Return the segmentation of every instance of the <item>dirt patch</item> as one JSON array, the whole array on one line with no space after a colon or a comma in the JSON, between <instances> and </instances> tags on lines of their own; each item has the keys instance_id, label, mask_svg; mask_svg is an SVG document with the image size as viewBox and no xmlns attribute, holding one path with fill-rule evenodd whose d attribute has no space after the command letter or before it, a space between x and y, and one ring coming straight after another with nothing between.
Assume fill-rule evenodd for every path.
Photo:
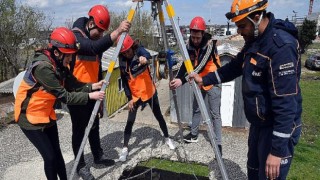
<instances>
[{"instance_id":1,"label":"dirt patch","mask_svg":"<svg viewBox=\"0 0 320 180\"><path fill-rule=\"evenodd\" d=\"M3 128L7 127L8 125L14 123L14 114L15 113L11 112L9 113L8 113L6 117L0 118L0 130Z\"/></svg>"},{"instance_id":2,"label":"dirt patch","mask_svg":"<svg viewBox=\"0 0 320 180\"><path fill-rule=\"evenodd\" d=\"M11 94L0 94L0 106L1 104L0 113L0 129L4 128L5 127L9 124L14 122L13 107L12 108L14 101L14 96Z\"/></svg>"},{"instance_id":3,"label":"dirt patch","mask_svg":"<svg viewBox=\"0 0 320 180\"><path fill-rule=\"evenodd\" d=\"M0 94L0 105L3 104L11 102L14 102L14 98L13 94Z\"/></svg>"}]
</instances>

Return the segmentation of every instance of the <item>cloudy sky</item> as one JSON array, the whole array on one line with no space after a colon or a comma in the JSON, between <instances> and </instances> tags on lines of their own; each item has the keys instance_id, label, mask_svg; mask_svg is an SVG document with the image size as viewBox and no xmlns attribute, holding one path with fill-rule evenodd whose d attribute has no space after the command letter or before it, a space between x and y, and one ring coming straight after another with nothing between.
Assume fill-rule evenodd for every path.
<instances>
[{"instance_id":1,"label":"cloudy sky","mask_svg":"<svg viewBox=\"0 0 320 180\"><path fill-rule=\"evenodd\" d=\"M99 4L103 4L108 6L109 11L118 12L127 11L130 7L133 1L129 0L60 0L19 0L24 4L37 8L54 18L54 26L63 26L67 20L74 20L82 16L86 16L89 9L94 5ZM188 24L193 17L198 16L204 17L207 21L211 19L210 23L217 24L226 24L227 20L224 15L228 10L229 12L232 0L168 0L174 7L177 17L179 16L181 20L179 24ZM285 19L287 16L290 20L294 15L293 11L297 12L297 17L304 17L307 15L309 6L309 0L269 0L269 6L267 10L273 12L277 18ZM314 0L313 12L320 12L320 0ZM150 2L146 0L141 8L144 10L150 11Z\"/></svg>"}]
</instances>

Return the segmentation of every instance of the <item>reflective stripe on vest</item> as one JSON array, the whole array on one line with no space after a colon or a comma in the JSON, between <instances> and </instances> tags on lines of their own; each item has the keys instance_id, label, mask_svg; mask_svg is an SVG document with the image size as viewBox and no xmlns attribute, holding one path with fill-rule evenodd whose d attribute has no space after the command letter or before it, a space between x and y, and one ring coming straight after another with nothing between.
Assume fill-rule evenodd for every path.
<instances>
[{"instance_id":1,"label":"reflective stripe on vest","mask_svg":"<svg viewBox=\"0 0 320 180\"><path fill-rule=\"evenodd\" d=\"M100 65L99 56L97 55L92 56L86 55L77 54L75 60L75 62L73 70L73 75L80 81L86 83L94 83L98 82L99 73L99 69ZM83 37L89 39L88 37L81 29L77 28L73 28L73 31L77 31L81 33Z\"/></svg>"},{"instance_id":2,"label":"reflective stripe on vest","mask_svg":"<svg viewBox=\"0 0 320 180\"><path fill-rule=\"evenodd\" d=\"M15 121L18 122L21 113L25 113L28 121L32 124L48 123L52 120L56 120L57 118L53 107L57 98L51 94L47 92L41 87L36 87L37 83L35 79L32 74L32 70L40 63L47 63L45 62L35 62L32 66L28 68L22 81L18 89L17 94L15 101L15 111L14 113L15 117Z\"/></svg>"},{"instance_id":3,"label":"reflective stripe on vest","mask_svg":"<svg viewBox=\"0 0 320 180\"><path fill-rule=\"evenodd\" d=\"M136 77L134 78L129 72L130 76L130 80L128 82L131 92L133 101L135 102L139 100L141 98L142 101L146 101L148 100L154 95L155 91L155 86L152 80L150 75L149 68L146 68L145 71L144 71Z\"/></svg>"}]
</instances>

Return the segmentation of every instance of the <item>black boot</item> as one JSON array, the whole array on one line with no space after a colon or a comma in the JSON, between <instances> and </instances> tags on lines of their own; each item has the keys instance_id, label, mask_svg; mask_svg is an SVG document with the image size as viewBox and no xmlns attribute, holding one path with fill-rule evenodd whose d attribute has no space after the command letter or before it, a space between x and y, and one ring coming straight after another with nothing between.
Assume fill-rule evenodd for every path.
<instances>
[{"instance_id":1,"label":"black boot","mask_svg":"<svg viewBox=\"0 0 320 180\"><path fill-rule=\"evenodd\" d=\"M218 148L221 156L222 158L222 145L218 145Z\"/></svg>"},{"instance_id":2,"label":"black boot","mask_svg":"<svg viewBox=\"0 0 320 180\"><path fill-rule=\"evenodd\" d=\"M105 156L103 152L100 152L99 155L94 157L94 163L97 164L102 164L106 166L111 166L115 164L115 161L111 159L109 159Z\"/></svg>"},{"instance_id":3,"label":"black boot","mask_svg":"<svg viewBox=\"0 0 320 180\"><path fill-rule=\"evenodd\" d=\"M84 180L95 180L94 176L91 174L90 170L87 166L83 166L85 167L80 168L77 172L80 177Z\"/></svg>"}]
</instances>

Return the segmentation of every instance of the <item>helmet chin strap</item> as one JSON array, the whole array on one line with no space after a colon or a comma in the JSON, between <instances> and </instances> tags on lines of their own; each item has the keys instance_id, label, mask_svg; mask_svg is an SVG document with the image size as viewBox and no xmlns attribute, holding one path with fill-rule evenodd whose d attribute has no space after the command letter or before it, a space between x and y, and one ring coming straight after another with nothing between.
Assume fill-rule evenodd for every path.
<instances>
[{"instance_id":1,"label":"helmet chin strap","mask_svg":"<svg viewBox=\"0 0 320 180\"><path fill-rule=\"evenodd\" d=\"M63 65L63 61L65 57L65 56L64 52L61 59L57 58L55 59L57 59L56 64L57 62L57 67L62 67Z\"/></svg>"},{"instance_id":2,"label":"helmet chin strap","mask_svg":"<svg viewBox=\"0 0 320 180\"><path fill-rule=\"evenodd\" d=\"M259 29L258 29L260 24L263 17L263 13L261 13L260 17L257 23L252 20L248 15L247 18L248 19L254 24L254 29L255 27L254 32L254 38L256 39L258 37L259 33Z\"/></svg>"}]
</instances>

